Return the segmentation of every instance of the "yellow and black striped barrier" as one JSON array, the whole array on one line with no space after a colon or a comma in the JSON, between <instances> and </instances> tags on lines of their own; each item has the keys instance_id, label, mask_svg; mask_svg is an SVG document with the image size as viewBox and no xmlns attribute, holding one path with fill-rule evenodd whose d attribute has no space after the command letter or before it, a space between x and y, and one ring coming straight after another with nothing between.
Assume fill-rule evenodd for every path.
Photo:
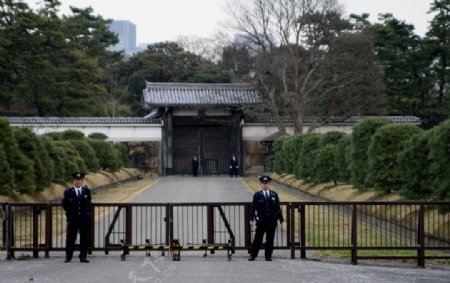
<instances>
[{"instance_id":1,"label":"yellow and black striped barrier","mask_svg":"<svg viewBox=\"0 0 450 283\"><path fill-rule=\"evenodd\" d=\"M124 240L121 240L121 253L120 257L122 261L126 261L126 255L129 254L130 249L131 250L145 250L147 258L151 256L150 251L154 250L167 251L171 250L171 246L161 245L154 245L150 244L150 240L146 238L146 242L145 245L129 245L125 244Z\"/></svg>"},{"instance_id":2,"label":"yellow and black striped barrier","mask_svg":"<svg viewBox=\"0 0 450 283\"><path fill-rule=\"evenodd\" d=\"M208 245L205 240L203 240L202 245L181 245L178 240L173 240L172 249L173 261L179 261L180 257L181 251L195 251L204 250L203 257L207 257L207 251L216 250L226 250L227 252L227 257L228 261L230 261L232 257L232 255L234 251L234 246L232 241L228 239L228 243L220 245L221 244Z\"/></svg>"},{"instance_id":3,"label":"yellow and black striped barrier","mask_svg":"<svg viewBox=\"0 0 450 283\"><path fill-rule=\"evenodd\" d=\"M146 239L145 245L129 245L125 244L124 240L121 240L121 253L120 257L122 261L126 261L126 255L128 255L130 250L145 250L147 258L151 256L150 251L154 250L167 251L171 251L173 261L180 261L181 251L193 251L198 250L196 251L204 250L203 257L207 257L207 251L218 250L227 250L227 258L229 262L234 252L234 246L232 241L229 239L227 244L220 244L208 245L205 239L201 245L181 245L177 239L174 239L171 246L161 245L154 245L150 244L150 240Z\"/></svg>"}]
</instances>

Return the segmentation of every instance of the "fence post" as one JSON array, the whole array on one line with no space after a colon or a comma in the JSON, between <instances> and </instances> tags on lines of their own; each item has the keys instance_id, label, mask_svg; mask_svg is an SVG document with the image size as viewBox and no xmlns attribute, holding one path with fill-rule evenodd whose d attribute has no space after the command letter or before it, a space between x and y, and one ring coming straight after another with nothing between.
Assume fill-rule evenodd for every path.
<instances>
[{"instance_id":1,"label":"fence post","mask_svg":"<svg viewBox=\"0 0 450 283\"><path fill-rule=\"evenodd\" d=\"M248 205L244 205L244 234L245 248L248 250L250 250L251 244L251 226L249 221L249 217L250 205L246 204Z\"/></svg>"},{"instance_id":2,"label":"fence post","mask_svg":"<svg viewBox=\"0 0 450 283\"><path fill-rule=\"evenodd\" d=\"M424 219L425 213L423 204L420 204L419 212L418 227L418 249L417 253L418 257L417 263L419 267L424 268L425 266L425 230L424 223L425 223Z\"/></svg>"},{"instance_id":3,"label":"fence post","mask_svg":"<svg viewBox=\"0 0 450 283\"><path fill-rule=\"evenodd\" d=\"M287 228L289 236L288 246L289 245L290 246L291 254L291 259L295 259L295 210L296 206L294 204L290 203L289 204L287 211Z\"/></svg>"},{"instance_id":4,"label":"fence post","mask_svg":"<svg viewBox=\"0 0 450 283\"><path fill-rule=\"evenodd\" d=\"M129 204L128 203L125 207L125 211L126 213L125 218L126 216L125 223L125 228L126 234L125 241L127 245L131 245L132 243L132 206Z\"/></svg>"},{"instance_id":5,"label":"fence post","mask_svg":"<svg viewBox=\"0 0 450 283\"><path fill-rule=\"evenodd\" d=\"M52 247L52 243L53 223L53 219L52 215L53 211L53 206L50 202L46 204L45 224L45 257L48 258L49 256L49 252Z\"/></svg>"},{"instance_id":6,"label":"fence post","mask_svg":"<svg viewBox=\"0 0 450 283\"><path fill-rule=\"evenodd\" d=\"M171 203L167 203L166 206L166 244L167 246L172 245L173 237L173 206Z\"/></svg>"},{"instance_id":7,"label":"fence post","mask_svg":"<svg viewBox=\"0 0 450 283\"><path fill-rule=\"evenodd\" d=\"M15 245L14 240L14 214L13 214L11 205L7 205L7 213L6 217L7 221L7 238L6 242L7 258L8 260L14 258L15 256L14 251L12 247Z\"/></svg>"},{"instance_id":8,"label":"fence post","mask_svg":"<svg viewBox=\"0 0 450 283\"><path fill-rule=\"evenodd\" d=\"M91 255L95 244L95 221L96 217L95 216L95 204L91 204L91 209L90 207L91 213L91 219L89 232L88 239L89 242L88 247L88 254ZM105 252L107 251L105 248ZM106 245L105 246L106 248Z\"/></svg>"},{"instance_id":9,"label":"fence post","mask_svg":"<svg viewBox=\"0 0 450 283\"><path fill-rule=\"evenodd\" d=\"M207 208L207 231L208 243L209 245L213 245L215 244L214 237L214 206L210 205L208 205ZM211 250L210 253L213 254L214 254L214 250Z\"/></svg>"},{"instance_id":10,"label":"fence post","mask_svg":"<svg viewBox=\"0 0 450 283\"><path fill-rule=\"evenodd\" d=\"M1 216L2 222L2 244L1 242L2 249L6 248L7 230L7 204L5 203L3 204L1 204L1 212L2 218Z\"/></svg>"},{"instance_id":11,"label":"fence post","mask_svg":"<svg viewBox=\"0 0 450 283\"><path fill-rule=\"evenodd\" d=\"M306 244L306 224L305 205L301 203L299 211L300 223L300 248L301 246L300 257L303 259L307 258L306 257L306 252L305 248Z\"/></svg>"},{"instance_id":12,"label":"fence post","mask_svg":"<svg viewBox=\"0 0 450 283\"><path fill-rule=\"evenodd\" d=\"M353 204L352 206L351 233L351 243L352 247L351 248L351 263L354 265L358 264L357 263L357 208L356 204Z\"/></svg>"},{"instance_id":13,"label":"fence post","mask_svg":"<svg viewBox=\"0 0 450 283\"><path fill-rule=\"evenodd\" d=\"M37 205L33 205L32 208L32 242L33 250L32 255L33 253L33 258L37 258L39 257L38 253L39 243L39 222L38 224L39 213L40 207Z\"/></svg>"}]
</instances>

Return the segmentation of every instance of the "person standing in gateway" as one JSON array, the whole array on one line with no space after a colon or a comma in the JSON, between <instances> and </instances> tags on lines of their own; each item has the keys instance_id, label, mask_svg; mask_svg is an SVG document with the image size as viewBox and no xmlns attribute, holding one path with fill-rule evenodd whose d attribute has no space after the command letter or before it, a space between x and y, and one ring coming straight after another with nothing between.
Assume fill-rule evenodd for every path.
<instances>
[{"instance_id":1,"label":"person standing in gateway","mask_svg":"<svg viewBox=\"0 0 450 283\"><path fill-rule=\"evenodd\" d=\"M263 176L259 179L262 190L257 192L254 194L249 217L250 225L253 226L253 224L256 220L256 230L254 240L251 247L249 261L254 261L258 255L259 251L264 235L266 233L265 254L265 261L272 261L273 243L278 220L280 224L284 221L280 205L279 198L276 192L270 190L270 183L272 179L268 176Z\"/></svg>"},{"instance_id":2,"label":"person standing in gateway","mask_svg":"<svg viewBox=\"0 0 450 283\"><path fill-rule=\"evenodd\" d=\"M196 156L194 156L191 162L192 164L192 173L194 177L197 177L198 175L198 171L199 161Z\"/></svg>"},{"instance_id":3,"label":"person standing in gateway","mask_svg":"<svg viewBox=\"0 0 450 283\"><path fill-rule=\"evenodd\" d=\"M63 209L65 210L67 222L66 239L66 246L65 251L66 253L65 262L70 262L72 258L78 232L80 236L80 252L79 256L80 262L89 263L87 256L91 219L91 193L89 188L83 185L85 174L81 172L76 172L72 174L73 180L73 187L69 188L64 191L64 196L62 201Z\"/></svg>"},{"instance_id":4,"label":"person standing in gateway","mask_svg":"<svg viewBox=\"0 0 450 283\"><path fill-rule=\"evenodd\" d=\"M239 165L235 155L233 155L231 159L229 164L230 170L230 177L234 177L232 176L238 177Z\"/></svg>"}]
</instances>

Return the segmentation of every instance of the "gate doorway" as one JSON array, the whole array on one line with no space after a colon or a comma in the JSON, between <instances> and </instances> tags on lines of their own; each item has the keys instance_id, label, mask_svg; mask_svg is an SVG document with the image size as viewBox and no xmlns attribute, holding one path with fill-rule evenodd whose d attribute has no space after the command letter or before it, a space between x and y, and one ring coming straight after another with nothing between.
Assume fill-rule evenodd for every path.
<instances>
[{"instance_id":1,"label":"gate doorway","mask_svg":"<svg viewBox=\"0 0 450 283\"><path fill-rule=\"evenodd\" d=\"M202 126L198 127L188 126L174 126L173 137L173 170L174 174L192 174L192 166L191 162L194 155L199 159L199 175L224 174L229 174L228 163L231 155L232 143L232 139L231 128L226 126Z\"/></svg>"}]
</instances>

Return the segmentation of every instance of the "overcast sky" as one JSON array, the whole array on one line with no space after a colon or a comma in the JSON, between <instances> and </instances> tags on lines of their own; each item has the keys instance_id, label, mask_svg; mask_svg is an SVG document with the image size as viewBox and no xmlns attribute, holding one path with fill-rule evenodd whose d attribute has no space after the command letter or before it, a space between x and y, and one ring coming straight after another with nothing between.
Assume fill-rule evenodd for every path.
<instances>
[{"instance_id":1,"label":"overcast sky","mask_svg":"<svg viewBox=\"0 0 450 283\"><path fill-rule=\"evenodd\" d=\"M149 43L173 40L180 36L210 37L221 28L219 22L226 18L226 13L224 12L225 0L126 0L122 1L112 0L59 0L62 4L62 12L67 14L69 5L82 8L90 6L94 9L94 13L102 15L105 19L128 20L134 23L137 28L137 43ZM424 35L432 16L427 14L432 0L339 0L345 7L347 14L354 13L360 14L364 12L371 14L370 21L375 22L379 13L391 13L397 18L412 24L416 27L416 33ZM40 0L23 0L33 6Z\"/></svg>"}]
</instances>

